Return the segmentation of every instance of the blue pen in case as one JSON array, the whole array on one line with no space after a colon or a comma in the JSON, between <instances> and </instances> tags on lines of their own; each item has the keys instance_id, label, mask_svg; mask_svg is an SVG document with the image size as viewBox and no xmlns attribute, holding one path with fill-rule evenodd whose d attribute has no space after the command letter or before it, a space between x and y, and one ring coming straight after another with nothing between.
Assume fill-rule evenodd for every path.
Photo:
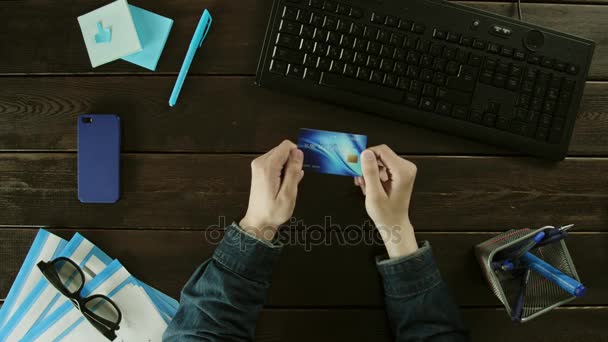
<instances>
[{"instance_id":1,"label":"blue pen in case","mask_svg":"<svg viewBox=\"0 0 608 342\"><path fill-rule=\"evenodd\" d=\"M586 290L585 286L575 279L570 277L551 265L534 255L528 252L522 256L522 260L533 270L560 287L570 294L577 297L581 297L585 294Z\"/></svg>"},{"instance_id":2,"label":"blue pen in case","mask_svg":"<svg viewBox=\"0 0 608 342\"><path fill-rule=\"evenodd\" d=\"M203 42L206 37L212 22L211 14L206 10L204 10L203 14L197 26L182 65L180 71L169 100L169 105L173 107L176 103L186 77L194 57L197 49L201 47Z\"/></svg>"}]
</instances>

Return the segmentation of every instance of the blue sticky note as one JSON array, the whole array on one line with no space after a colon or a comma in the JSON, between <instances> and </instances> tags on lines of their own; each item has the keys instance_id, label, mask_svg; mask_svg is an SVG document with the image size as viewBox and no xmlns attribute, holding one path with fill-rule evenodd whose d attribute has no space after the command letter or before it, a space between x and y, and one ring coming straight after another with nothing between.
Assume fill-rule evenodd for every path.
<instances>
[{"instance_id":1,"label":"blue sticky note","mask_svg":"<svg viewBox=\"0 0 608 342\"><path fill-rule=\"evenodd\" d=\"M135 6L129 5L130 12L143 50L139 52L123 57L123 60L136 64L153 71L155 70L159 59L162 53L173 23L173 20Z\"/></svg>"}]
</instances>

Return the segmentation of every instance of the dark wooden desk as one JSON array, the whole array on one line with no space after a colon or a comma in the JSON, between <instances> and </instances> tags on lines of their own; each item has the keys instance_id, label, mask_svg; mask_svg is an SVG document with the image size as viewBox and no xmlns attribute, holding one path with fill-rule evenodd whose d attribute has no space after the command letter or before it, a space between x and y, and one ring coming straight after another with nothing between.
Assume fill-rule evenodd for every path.
<instances>
[{"instance_id":1,"label":"dark wooden desk","mask_svg":"<svg viewBox=\"0 0 608 342\"><path fill-rule=\"evenodd\" d=\"M213 252L219 216L228 221L242 217L249 189L249 161L285 138L295 139L300 126L368 134L371 144L387 143L420 167L411 212L420 238L431 240L444 277L452 288L477 341L608 341L608 90L608 0L555 0L551 3L523 4L524 19L596 40L597 48L570 150L570 157L557 164L517 155L512 152L404 124L255 87L252 80L272 0L206 1L135 1L131 2L176 20L156 73L119 61L91 70L76 17L108 2L98 0L66 2L35 0L14 0L0 4L0 292L4 298L39 226L46 226L67 239L77 230L123 263L134 275L175 297L195 267ZM339 246L335 243L305 251L302 245L288 246L276 271L267 309L263 313L258 329L260 341L377 341L390 340L382 305L381 289L372 259L383 247L363 245ZM587 296L519 328L513 326L483 281L471 247L504 229L575 222L576 228L568 244L580 274L590 289ZM76 116L85 113L117 113L123 121L122 199L115 205L82 205L76 197ZM323 224L326 215L338 225L361 224L366 218L361 197L348 178L307 175L302 184L295 216L308 225ZM193 31L204 7L213 12L214 25L192 68L176 108L169 108L167 101ZM469 2L465 4L508 15L516 13L511 2Z\"/></svg>"}]
</instances>

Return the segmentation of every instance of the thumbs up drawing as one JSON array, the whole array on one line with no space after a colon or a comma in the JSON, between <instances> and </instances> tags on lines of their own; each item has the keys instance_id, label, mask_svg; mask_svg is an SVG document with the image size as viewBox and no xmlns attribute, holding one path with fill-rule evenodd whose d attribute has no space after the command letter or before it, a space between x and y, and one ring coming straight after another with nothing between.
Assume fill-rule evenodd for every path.
<instances>
[{"instance_id":1,"label":"thumbs up drawing","mask_svg":"<svg viewBox=\"0 0 608 342\"><path fill-rule=\"evenodd\" d=\"M105 28L103 26L101 21L97 22L97 27L98 31L95 35L95 42L99 44L100 43L109 43L111 40L111 27Z\"/></svg>"}]
</instances>

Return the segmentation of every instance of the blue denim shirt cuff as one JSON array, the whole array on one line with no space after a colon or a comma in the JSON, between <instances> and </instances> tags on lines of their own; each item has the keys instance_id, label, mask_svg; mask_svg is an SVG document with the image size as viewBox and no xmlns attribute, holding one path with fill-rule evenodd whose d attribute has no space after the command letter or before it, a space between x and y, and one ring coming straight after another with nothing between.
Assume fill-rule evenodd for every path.
<instances>
[{"instance_id":1,"label":"blue denim shirt cuff","mask_svg":"<svg viewBox=\"0 0 608 342\"><path fill-rule=\"evenodd\" d=\"M214 252L213 259L231 271L248 279L261 282L268 282L271 276L273 267L282 250L280 245L275 244L260 240L239 227L237 223L234 222L226 228L224 237L219 245Z\"/></svg>"},{"instance_id":2,"label":"blue denim shirt cuff","mask_svg":"<svg viewBox=\"0 0 608 342\"><path fill-rule=\"evenodd\" d=\"M403 298L415 296L425 292L439 285L442 281L441 277L433 256L431 247L428 241L422 241L418 244L421 246L417 251L410 255L393 259L389 259L385 256L376 258L377 268L383 279L385 292L386 296L399 297Z\"/></svg>"}]
</instances>

